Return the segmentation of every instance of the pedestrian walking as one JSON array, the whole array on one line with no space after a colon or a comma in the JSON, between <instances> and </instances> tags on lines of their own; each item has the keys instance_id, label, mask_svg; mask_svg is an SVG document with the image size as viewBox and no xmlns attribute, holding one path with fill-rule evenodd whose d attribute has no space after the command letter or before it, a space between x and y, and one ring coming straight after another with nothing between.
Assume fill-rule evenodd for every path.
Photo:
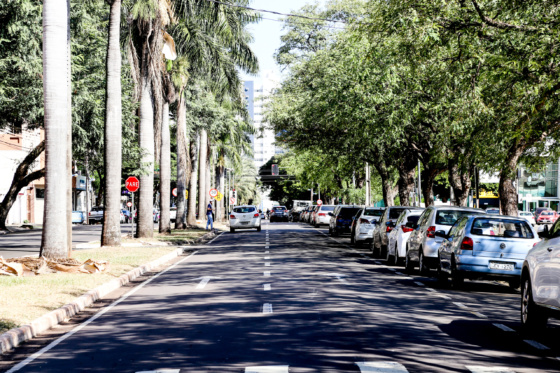
<instances>
[{"instance_id":1,"label":"pedestrian walking","mask_svg":"<svg viewBox=\"0 0 560 373\"><path fill-rule=\"evenodd\" d=\"M206 230L208 230L208 226L210 223L211 229L212 231L213 229L213 210L212 205L210 202L207 207L207 219Z\"/></svg>"}]
</instances>

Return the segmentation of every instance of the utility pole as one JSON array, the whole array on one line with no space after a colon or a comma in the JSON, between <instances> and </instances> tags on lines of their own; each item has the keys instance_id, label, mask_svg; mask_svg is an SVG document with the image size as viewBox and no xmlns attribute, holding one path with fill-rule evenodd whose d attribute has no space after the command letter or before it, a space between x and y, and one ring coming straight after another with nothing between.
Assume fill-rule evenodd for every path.
<instances>
[{"instance_id":1,"label":"utility pole","mask_svg":"<svg viewBox=\"0 0 560 373\"><path fill-rule=\"evenodd\" d=\"M480 198L479 193L479 171L478 167L475 166L475 179L476 197L476 207L479 208L479 202Z\"/></svg>"},{"instance_id":2,"label":"utility pole","mask_svg":"<svg viewBox=\"0 0 560 373\"><path fill-rule=\"evenodd\" d=\"M313 201L313 197L314 193L313 187L312 186L310 191L311 195L311 196L310 200Z\"/></svg>"}]
</instances>

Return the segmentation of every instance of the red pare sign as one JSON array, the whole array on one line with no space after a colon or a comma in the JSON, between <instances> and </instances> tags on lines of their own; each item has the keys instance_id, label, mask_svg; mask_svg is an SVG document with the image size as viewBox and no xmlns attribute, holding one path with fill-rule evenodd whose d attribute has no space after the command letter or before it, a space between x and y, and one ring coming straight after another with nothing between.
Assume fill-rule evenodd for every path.
<instances>
[{"instance_id":1,"label":"red pare sign","mask_svg":"<svg viewBox=\"0 0 560 373\"><path fill-rule=\"evenodd\" d=\"M136 177L132 176L126 179L125 185L128 191L133 193L137 191L139 188L139 181Z\"/></svg>"}]
</instances>

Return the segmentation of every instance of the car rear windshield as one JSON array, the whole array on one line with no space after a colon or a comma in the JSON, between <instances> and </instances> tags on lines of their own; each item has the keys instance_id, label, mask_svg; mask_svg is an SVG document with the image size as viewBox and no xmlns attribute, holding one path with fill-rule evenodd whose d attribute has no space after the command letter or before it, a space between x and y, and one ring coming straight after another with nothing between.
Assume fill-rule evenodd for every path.
<instances>
[{"instance_id":1,"label":"car rear windshield","mask_svg":"<svg viewBox=\"0 0 560 373\"><path fill-rule=\"evenodd\" d=\"M419 219L420 215L412 215L407 217L407 222L410 222L417 223Z\"/></svg>"},{"instance_id":2,"label":"car rear windshield","mask_svg":"<svg viewBox=\"0 0 560 373\"><path fill-rule=\"evenodd\" d=\"M541 213L541 216L548 216L555 215L551 212L545 212Z\"/></svg>"},{"instance_id":3,"label":"car rear windshield","mask_svg":"<svg viewBox=\"0 0 560 373\"><path fill-rule=\"evenodd\" d=\"M319 209L322 211L334 211L335 206L323 206Z\"/></svg>"},{"instance_id":4,"label":"car rear windshield","mask_svg":"<svg viewBox=\"0 0 560 373\"><path fill-rule=\"evenodd\" d=\"M361 210L361 208L341 208L341 209L338 214L339 217L345 218L349 218L356 215L357 212Z\"/></svg>"},{"instance_id":5,"label":"car rear windshield","mask_svg":"<svg viewBox=\"0 0 560 373\"><path fill-rule=\"evenodd\" d=\"M435 224L440 225L446 225L451 226L461 217L469 215L475 215L483 213L481 212L472 211L454 210L439 210L436 215Z\"/></svg>"},{"instance_id":6,"label":"car rear windshield","mask_svg":"<svg viewBox=\"0 0 560 373\"><path fill-rule=\"evenodd\" d=\"M378 217L382 216L384 212L383 210L375 209L366 209L363 215L368 216L373 216Z\"/></svg>"},{"instance_id":7,"label":"car rear windshield","mask_svg":"<svg viewBox=\"0 0 560 373\"><path fill-rule=\"evenodd\" d=\"M527 222L524 220L496 219L488 218L479 218L474 221L470 232L475 235L503 237L510 238L516 238L533 239L534 236Z\"/></svg>"},{"instance_id":8,"label":"car rear windshield","mask_svg":"<svg viewBox=\"0 0 560 373\"><path fill-rule=\"evenodd\" d=\"M396 209L391 209L389 213L389 219L398 219L401 214L405 209L403 208L394 208Z\"/></svg>"},{"instance_id":9,"label":"car rear windshield","mask_svg":"<svg viewBox=\"0 0 560 373\"><path fill-rule=\"evenodd\" d=\"M250 213L255 211L256 210L255 207L237 207L233 209L234 213Z\"/></svg>"}]
</instances>

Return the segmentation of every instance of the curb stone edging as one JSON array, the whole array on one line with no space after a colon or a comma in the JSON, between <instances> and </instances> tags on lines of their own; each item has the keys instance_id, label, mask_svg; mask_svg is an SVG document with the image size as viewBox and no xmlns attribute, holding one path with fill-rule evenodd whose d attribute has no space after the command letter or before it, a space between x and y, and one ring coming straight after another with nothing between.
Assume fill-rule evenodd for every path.
<instances>
[{"instance_id":1,"label":"curb stone edging","mask_svg":"<svg viewBox=\"0 0 560 373\"><path fill-rule=\"evenodd\" d=\"M28 340L70 318L113 291L123 286L156 267L175 258L183 253L185 248L181 247L172 252L128 272L120 277L99 286L94 289L87 292L73 301L36 319L27 325L12 329L0 335L0 353L6 352L16 347L23 342ZM214 232L210 232L199 238L201 241L206 238L210 238L214 236Z\"/></svg>"}]
</instances>

